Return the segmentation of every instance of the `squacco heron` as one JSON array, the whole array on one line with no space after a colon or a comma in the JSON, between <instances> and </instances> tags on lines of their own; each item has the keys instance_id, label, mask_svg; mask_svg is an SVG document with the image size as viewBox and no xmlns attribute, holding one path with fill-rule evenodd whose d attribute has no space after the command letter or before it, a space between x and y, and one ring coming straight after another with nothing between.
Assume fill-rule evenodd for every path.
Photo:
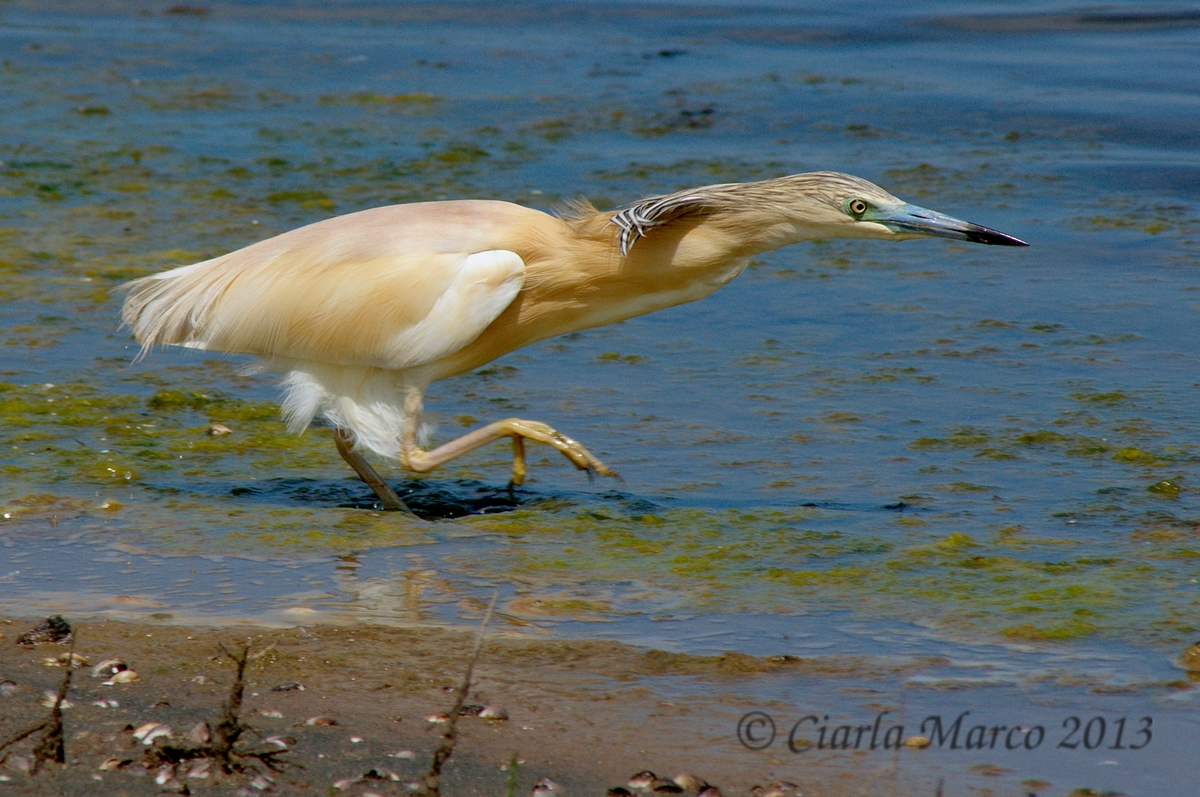
<instances>
[{"instance_id":1,"label":"squacco heron","mask_svg":"<svg viewBox=\"0 0 1200 797\"><path fill-rule=\"evenodd\" d=\"M473 200L429 202L380 207L321 221L206 261L129 282L122 316L143 348L170 345L254 355L264 368L286 373L282 413L292 431L302 432L319 412L332 424L337 450L388 508L405 509L404 504L358 451L364 448L422 474L487 443L510 437L513 446L512 485L521 485L526 477L525 439L553 446L579 469L607 476L618 475L581 444L544 423L516 418L498 420L429 451L418 446L417 434L424 393L432 382L475 369L513 350L553 336L612 323L708 296L740 274L754 255L806 240L836 238L895 240L934 236L995 245L1026 246L1017 238L905 203L866 180L840 173L815 172L750 183L712 185L646 199L608 213L579 202L556 216L506 202Z\"/></svg>"}]
</instances>

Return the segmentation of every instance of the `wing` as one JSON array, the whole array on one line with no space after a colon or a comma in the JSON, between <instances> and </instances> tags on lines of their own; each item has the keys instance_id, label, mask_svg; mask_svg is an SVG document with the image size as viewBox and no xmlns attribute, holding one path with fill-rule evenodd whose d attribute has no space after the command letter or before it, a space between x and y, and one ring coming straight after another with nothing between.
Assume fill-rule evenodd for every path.
<instances>
[{"instance_id":1,"label":"wing","mask_svg":"<svg viewBox=\"0 0 1200 797\"><path fill-rule=\"evenodd\" d=\"M540 213L499 202L454 202L396 206L344 216L305 227L214 259L131 282L122 315L142 346L172 345L338 364L404 369L439 359L468 345L514 300L525 280L525 263L517 253L494 245L512 238L513 224L535 223Z\"/></svg>"}]
</instances>

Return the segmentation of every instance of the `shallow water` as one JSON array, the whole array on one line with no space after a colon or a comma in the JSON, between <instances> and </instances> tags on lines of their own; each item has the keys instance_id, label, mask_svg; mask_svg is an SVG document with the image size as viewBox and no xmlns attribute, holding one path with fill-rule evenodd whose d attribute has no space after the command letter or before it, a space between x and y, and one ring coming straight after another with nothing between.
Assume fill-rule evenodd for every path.
<instances>
[{"instance_id":1,"label":"shallow water","mask_svg":"<svg viewBox=\"0 0 1200 797\"><path fill-rule=\"evenodd\" d=\"M203 14L64 3L49 11L18 1L0 9L0 461L4 518L0 605L6 612L132 615L178 621L291 623L356 617L384 622L471 623L494 584L502 587L505 622L532 633L609 636L669 649L810 655L832 648L892 657L947 656L951 678L968 678L979 656L1024 700L1097 705L1096 689L1133 689L1135 704L1177 730L1146 756L1095 771L1046 761L1056 786L1135 789L1167 752L1195 741L1191 689L1171 660L1200 634L1200 513L1196 327L1200 181L1198 12L1177 7L959 3L856 3L839 12L794 11L791 5L654 4L454 6L344 4L338 12L269 3L209 6ZM1030 240L1027 251L946 243L811 242L768 255L710 300L529 347L479 372L434 385L427 403L436 438L511 413L546 421L578 437L626 479L590 484L558 457L533 449L529 483L510 498L505 446L491 447L423 479L390 475L430 524L372 511L371 493L348 475L323 429L289 438L276 418L274 377L239 375L240 359L162 350L137 363L111 290L131 277L218 254L304 223L384 203L455 197L498 197L545 209L579 195L603 207L687 186L818 169L852 171L911 201ZM1017 698L984 689L970 699L996 707ZM230 425L232 435L207 437L209 422Z\"/></svg>"}]
</instances>

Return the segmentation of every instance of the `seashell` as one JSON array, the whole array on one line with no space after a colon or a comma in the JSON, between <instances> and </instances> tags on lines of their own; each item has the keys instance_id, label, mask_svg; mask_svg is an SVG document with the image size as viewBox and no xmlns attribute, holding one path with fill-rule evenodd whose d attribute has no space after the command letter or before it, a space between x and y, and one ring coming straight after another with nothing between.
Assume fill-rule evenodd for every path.
<instances>
[{"instance_id":1,"label":"seashell","mask_svg":"<svg viewBox=\"0 0 1200 797\"><path fill-rule=\"evenodd\" d=\"M337 721L331 718L324 716L316 716L308 719L305 724L309 726L336 726L340 724Z\"/></svg>"},{"instance_id":2,"label":"seashell","mask_svg":"<svg viewBox=\"0 0 1200 797\"><path fill-rule=\"evenodd\" d=\"M174 779L174 767L168 764L160 767L155 778L155 783L161 786L166 784L170 780Z\"/></svg>"},{"instance_id":3,"label":"seashell","mask_svg":"<svg viewBox=\"0 0 1200 797\"><path fill-rule=\"evenodd\" d=\"M703 781L689 773L679 773L671 780L686 791L700 792L707 784Z\"/></svg>"},{"instance_id":4,"label":"seashell","mask_svg":"<svg viewBox=\"0 0 1200 797\"><path fill-rule=\"evenodd\" d=\"M282 750L288 749L289 745L289 740L279 735L272 735L263 738L263 741L268 744L275 746Z\"/></svg>"},{"instance_id":5,"label":"seashell","mask_svg":"<svg viewBox=\"0 0 1200 797\"><path fill-rule=\"evenodd\" d=\"M204 684L209 683L209 679L204 674L198 674L190 679L191 682L199 684Z\"/></svg>"},{"instance_id":6,"label":"seashell","mask_svg":"<svg viewBox=\"0 0 1200 797\"><path fill-rule=\"evenodd\" d=\"M451 717L447 714L442 712L437 713L429 714L424 718L431 723L448 723Z\"/></svg>"},{"instance_id":7,"label":"seashell","mask_svg":"<svg viewBox=\"0 0 1200 797\"><path fill-rule=\"evenodd\" d=\"M115 673L109 680L101 682L105 685L110 685L130 683L141 680L137 672L129 669L125 669Z\"/></svg>"},{"instance_id":8,"label":"seashell","mask_svg":"<svg viewBox=\"0 0 1200 797\"><path fill-rule=\"evenodd\" d=\"M335 781L332 785L333 789L343 790L348 789L356 783L360 781L360 777L355 777L351 778L346 778Z\"/></svg>"},{"instance_id":9,"label":"seashell","mask_svg":"<svg viewBox=\"0 0 1200 797\"><path fill-rule=\"evenodd\" d=\"M132 731L135 739L142 739L146 734L160 723L154 722L149 722L141 725Z\"/></svg>"},{"instance_id":10,"label":"seashell","mask_svg":"<svg viewBox=\"0 0 1200 797\"><path fill-rule=\"evenodd\" d=\"M251 787L260 791L264 791L272 788L273 784L273 780L267 776L260 773L255 776L250 782Z\"/></svg>"},{"instance_id":11,"label":"seashell","mask_svg":"<svg viewBox=\"0 0 1200 797\"><path fill-rule=\"evenodd\" d=\"M350 742L355 744L360 743L364 741L362 737L356 736L351 736L349 739Z\"/></svg>"},{"instance_id":12,"label":"seashell","mask_svg":"<svg viewBox=\"0 0 1200 797\"><path fill-rule=\"evenodd\" d=\"M222 436L231 433L232 429L225 425L220 423L212 423L209 427L207 434L211 436Z\"/></svg>"},{"instance_id":13,"label":"seashell","mask_svg":"<svg viewBox=\"0 0 1200 797\"><path fill-rule=\"evenodd\" d=\"M915 749L924 749L930 746L931 740L926 737L918 735L913 735L904 740L904 746Z\"/></svg>"},{"instance_id":14,"label":"seashell","mask_svg":"<svg viewBox=\"0 0 1200 797\"><path fill-rule=\"evenodd\" d=\"M210 767L213 759L197 759L192 762L188 769L186 776L187 778L198 779L208 778L210 775Z\"/></svg>"},{"instance_id":15,"label":"seashell","mask_svg":"<svg viewBox=\"0 0 1200 797\"><path fill-rule=\"evenodd\" d=\"M98 766L99 771L112 771L132 763L132 759L124 759L113 757L107 759Z\"/></svg>"},{"instance_id":16,"label":"seashell","mask_svg":"<svg viewBox=\"0 0 1200 797\"><path fill-rule=\"evenodd\" d=\"M125 662L118 658L109 658L103 660L93 667L90 674L94 678L109 677L128 668Z\"/></svg>"},{"instance_id":17,"label":"seashell","mask_svg":"<svg viewBox=\"0 0 1200 797\"><path fill-rule=\"evenodd\" d=\"M79 654L69 653L65 653L55 657L44 658L41 662L43 666L54 667L70 666L72 668L79 668L88 664L88 660L83 656Z\"/></svg>"},{"instance_id":18,"label":"seashell","mask_svg":"<svg viewBox=\"0 0 1200 797\"><path fill-rule=\"evenodd\" d=\"M207 744L211 739L211 729L209 725L206 721L202 721L195 724L187 733L184 737L188 740L198 744Z\"/></svg>"},{"instance_id":19,"label":"seashell","mask_svg":"<svg viewBox=\"0 0 1200 797\"><path fill-rule=\"evenodd\" d=\"M121 704L116 700L101 698L93 701L92 705L102 708L117 708Z\"/></svg>"},{"instance_id":20,"label":"seashell","mask_svg":"<svg viewBox=\"0 0 1200 797\"><path fill-rule=\"evenodd\" d=\"M171 726L163 724L157 724L142 737L142 741L144 745L151 745L155 739L162 737L170 737L172 733Z\"/></svg>"},{"instance_id":21,"label":"seashell","mask_svg":"<svg viewBox=\"0 0 1200 797\"><path fill-rule=\"evenodd\" d=\"M46 690L41 701L41 705L48 708L53 708L57 702L59 709L64 710L74 707L73 703L65 698L59 700L58 693L52 690Z\"/></svg>"},{"instance_id":22,"label":"seashell","mask_svg":"<svg viewBox=\"0 0 1200 797\"><path fill-rule=\"evenodd\" d=\"M298 691L305 691L306 687L302 684L294 682L286 683L273 687L270 691L275 692Z\"/></svg>"},{"instance_id":23,"label":"seashell","mask_svg":"<svg viewBox=\"0 0 1200 797\"><path fill-rule=\"evenodd\" d=\"M260 709L258 712L261 716L269 718L283 718L283 714L277 710L271 709Z\"/></svg>"},{"instance_id":24,"label":"seashell","mask_svg":"<svg viewBox=\"0 0 1200 797\"><path fill-rule=\"evenodd\" d=\"M502 707L494 705L484 706L478 713L479 718L487 720L494 720L501 721L509 719L508 712Z\"/></svg>"},{"instance_id":25,"label":"seashell","mask_svg":"<svg viewBox=\"0 0 1200 797\"><path fill-rule=\"evenodd\" d=\"M762 797L803 797L800 788L797 784L786 781L779 781L770 786L763 792Z\"/></svg>"},{"instance_id":26,"label":"seashell","mask_svg":"<svg viewBox=\"0 0 1200 797\"><path fill-rule=\"evenodd\" d=\"M362 775L362 780L385 780L400 781L400 776L396 773L388 769L372 768Z\"/></svg>"},{"instance_id":27,"label":"seashell","mask_svg":"<svg viewBox=\"0 0 1200 797\"><path fill-rule=\"evenodd\" d=\"M543 777L536 781L531 791L531 797L557 797L565 793L565 789L558 783L548 778Z\"/></svg>"},{"instance_id":28,"label":"seashell","mask_svg":"<svg viewBox=\"0 0 1200 797\"><path fill-rule=\"evenodd\" d=\"M649 790L658 779L653 772L646 770L633 775L628 782L628 788L635 790Z\"/></svg>"},{"instance_id":29,"label":"seashell","mask_svg":"<svg viewBox=\"0 0 1200 797\"><path fill-rule=\"evenodd\" d=\"M402 749L394 753L388 754L388 757L410 760L415 759L416 756L414 751L407 749Z\"/></svg>"}]
</instances>

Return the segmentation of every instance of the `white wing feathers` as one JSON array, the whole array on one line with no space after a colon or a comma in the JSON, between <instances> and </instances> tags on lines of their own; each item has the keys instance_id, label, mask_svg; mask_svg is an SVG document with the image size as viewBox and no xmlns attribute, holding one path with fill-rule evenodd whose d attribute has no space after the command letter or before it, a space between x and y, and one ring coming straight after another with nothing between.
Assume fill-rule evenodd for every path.
<instances>
[{"instance_id":1,"label":"white wing feathers","mask_svg":"<svg viewBox=\"0 0 1200 797\"><path fill-rule=\"evenodd\" d=\"M403 368L431 362L458 351L472 342L509 306L523 286L525 275L525 264L516 253L504 250L492 250L464 256L452 266L453 277L448 287L438 298L425 318L397 333L391 339L385 358L391 368Z\"/></svg>"}]
</instances>

